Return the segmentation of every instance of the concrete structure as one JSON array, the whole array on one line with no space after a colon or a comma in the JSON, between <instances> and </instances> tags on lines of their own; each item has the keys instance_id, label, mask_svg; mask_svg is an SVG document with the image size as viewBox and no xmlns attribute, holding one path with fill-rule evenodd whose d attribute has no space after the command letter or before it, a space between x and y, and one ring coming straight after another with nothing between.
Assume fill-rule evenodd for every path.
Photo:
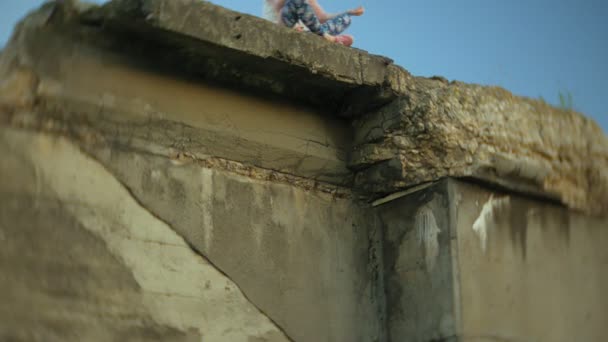
<instances>
[{"instance_id":1,"label":"concrete structure","mask_svg":"<svg viewBox=\"0 0 608 342\"><path fill-rule=\"evenodd\" d=\"M0 57L0 230L0 340L33 341L534 341L604 341L608 316L608 248L608 140L595 123L576 113L560 111L533 100L518 98L503 90L413 76L383 57L329 43L318 37L294 32L262 20L195 0L115 0L101 7L70 1L49 2L23 20Z\"/></svg>"}]
</instances>

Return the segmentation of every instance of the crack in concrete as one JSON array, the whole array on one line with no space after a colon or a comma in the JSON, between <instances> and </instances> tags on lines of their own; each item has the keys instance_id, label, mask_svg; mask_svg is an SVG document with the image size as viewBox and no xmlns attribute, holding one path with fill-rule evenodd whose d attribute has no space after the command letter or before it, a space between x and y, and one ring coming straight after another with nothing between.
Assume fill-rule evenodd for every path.
<instances>
[{"instance_id":1,"label":"crack in concrete","mask_svg":"<svg viewBox=\"0 0 608 342\"><path fill-rule=\"evenodd\" d=\"M63 135L50 135L50 136L63 139L73 146L82 154L96 163L124 189L138 206L160 222L164 224L179 236L193 253L201 258L227 279L229 279L240 292L245 299L262 315L269 320L276 329L281 332L288 341L294 341L281 326L252 300L238 283L188 240L188 238L175 229L171 224L146 206L129 186L118 177L100 160L91 153L77 141ZM35 186L33 194L26 195L9 191L2 191L1 193L9 194L15 198L33 198L36 203L61 203L65 205L82 208L91 208L85 202L59 200L58 198L46 196L38 189L41 184ZM174 247L185 247L174 244L156 241L138 239L123 234L119 234L124 238L133 239L138 241ZM27 130L16 129L19 131L33 132L36 134L45 134L45 131ZM39 177L37 170L35 177ZM168 294L159 293L158 294L168 295ZM172 294L171 296L181 296ZM153 291L150 293L157 293Z\"/></svg>"},{"instance_id":2,"label":"crack in concrete","mask_svg":"<svg viewBox=\"0 0 608 342\"><path fill-rule=\"evenodd\" d=\"M253 165L249 165L238 161L219 157L203 155L199 153L192 153L176 146L172 147L161 145L151 147L149 140L145 143L129 137L126 142L118 141L107 142L105 137L111 134L104 134L92 127L72 122L68 123L52 118L37 118L33 122L29 116L12 120L6 112L0 111L0 125L36 132L47 133L64 137L68 140L78 142L78 145L91 145L87 139L110 144L114 148L118 148L125 151L131 151L159 157L166 158L177 165L196 163L201 167L221 170L258 180L286 183L307 190L314 190L341 198L349 198L354 195L349 187L331 184L317 178L307 178L280 170L271 169ZM298 159L295 166L300 166L307 157ZM306 144L315 144L320 143L315 141L306 141ZM11 113L13 118L19 114ZM117 131L114 136L120 136ZM346 178L350 176L342 175ZM28 116L29 112L24 114Z\"/></svg>"},{"instance_id":3,"label":"crack in concrete","mask_svg":"<svg viewBox=\"0 0 608 342\"><path fill-rule=\"evenodd\" d=\"M202 258L217 270L221 274L232 281L232 282L239 290L247 301L258 310L258 312L268 319L284 336L288 341L295 342L279 324L269 315L254 302L250 298L240 285L201 251L195 246L184 236L169 223L152 210L147 207L139 198L131 188L118 177L102 162L83 148L81 145L68 140L76 146L81 152L93 160L99 165L121 185L138 205L156 219L169 227L179 236L183 239L186 244L192 251L194 253Z\"/></svg>"}]
</instances>

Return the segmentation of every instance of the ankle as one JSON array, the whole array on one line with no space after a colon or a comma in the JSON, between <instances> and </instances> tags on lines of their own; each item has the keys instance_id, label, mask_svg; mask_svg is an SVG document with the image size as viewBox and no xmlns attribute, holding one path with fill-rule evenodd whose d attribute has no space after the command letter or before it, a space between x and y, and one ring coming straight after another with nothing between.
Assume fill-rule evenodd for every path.
<instances>
[{"instance_id":1,"label":"ankle","mask_svg":"<svg viewBox=\"0 0 608 342\"><path fill-rule=\"evenodd\" d=\"M327 33L326 32L323 36L325 39L331 42L336 42L336 37L331 35Z\"/></svg>"}]
</instances>

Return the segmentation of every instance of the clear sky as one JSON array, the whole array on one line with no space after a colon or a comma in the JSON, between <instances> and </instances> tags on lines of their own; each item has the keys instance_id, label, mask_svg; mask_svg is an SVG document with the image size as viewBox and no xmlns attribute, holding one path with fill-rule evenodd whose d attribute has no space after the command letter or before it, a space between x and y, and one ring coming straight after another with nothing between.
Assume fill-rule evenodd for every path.
<instances>
[{"instance_id":1,"label":"clear sky","mask_svg":"<svg viewBox=\"0 0 608 342\"><path fill-rule=\"evenodd\" d=\"M318 0L327 10L333 12L364 5L367 11L365 15L355 19L349 33L355 35L355 46L373 53L388 56L415 75L426 76L440 75L449 79L481 84L502 86L518 95L543 98L556 105L559 91L572 93L575 109L593 117L608 132L608 0L417 0ZM4 45L15 22L29 10L41 4L43 0L0 0L0 46ZM217 4L242 12L258 15L262 14L262 0L212 0Z\"/></svg>"}]
</instances>

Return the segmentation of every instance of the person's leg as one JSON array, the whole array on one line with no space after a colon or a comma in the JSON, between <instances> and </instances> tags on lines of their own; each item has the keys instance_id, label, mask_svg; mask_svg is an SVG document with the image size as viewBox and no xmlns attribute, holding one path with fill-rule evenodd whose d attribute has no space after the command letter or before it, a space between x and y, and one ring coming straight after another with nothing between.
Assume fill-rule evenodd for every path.
<instances>
[{"instance_id":1,"label":"person's leg","mask_svg":"<svg viewBox=\"0 0 608 342\"><path fill-rule=\"evenodd\" d=\"M287 0L284 5L280 11L280 19L284 25L291 28L295 26L299 20L297 12L296 1L298 0Z\"/></svg>"},{"instance_id":2,"label":"person's leg","mask_svg":"<svg viewBox=\"0 0 608 342\"><path fill-rule=\"evenodd\" d=\"M350 13L345 13L337 16L333 18L328 20L323 24L325 31L331 35L339 35L349 27L352 21Z\"/></svg>"},{"instance_id":3,"label":"person's leg","mask_svg":"<svg viewBox=\"0 0 608 342\"><path fill-rule=\"evenodd\" d=\"M326 33L325 28L320 21L313 9L306 0L294 0L294 3L296 3L297 13L298 17L307 28L312 32L319 35L323 35Z\"/></svg>"},{"instance_id":4,"label":"person's leg","mask_svg":"<svg viewBox=\"0 0 608 342\"><path fill-rule=\"evenodd\" d=\"M348 47L352 46L354 40L353 36L346 34L342 34L335 36L335 42Z\"/></svg>"},{"instance_id":5,"label":"person's leg","mask_svg":"<svg viewBox=\"0 0 608 342\"><path fill-rule=\"evenodd\" d=\"M325 35L325 30L312 8L307 2L306 0L287 0L281 11L281 18L284 24L289 27L294 27L297 23L300 19L302 22L310 31L319 35Z\"/></svg>"}]
</instances>

